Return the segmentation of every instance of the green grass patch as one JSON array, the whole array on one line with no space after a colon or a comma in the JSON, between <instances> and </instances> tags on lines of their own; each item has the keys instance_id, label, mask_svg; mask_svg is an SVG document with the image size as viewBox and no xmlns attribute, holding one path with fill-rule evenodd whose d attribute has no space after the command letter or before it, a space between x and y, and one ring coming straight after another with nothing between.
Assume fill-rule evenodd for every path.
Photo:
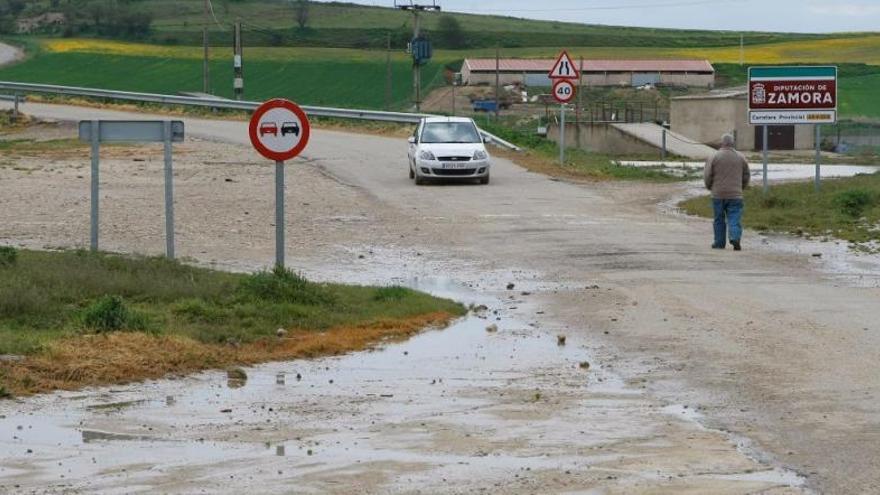
<instances>
[{"instance_id":1,"label":"green grass patch","mask_svg":"<svg viewBox=\"0 0 880 495\"><path fill-rule=\"evenodd\" d=\"M383 288L313 283L290 271L277 270L246 275L221 272L188 266L162 258L129 257L80 251L58 252L18 251L4 247L0 252L0 354L28 355L37 353L48 344L65 337L130 330L190 338L203 343L248 343L274 337L277 328L319 331L340 327L355 327L383 320L405 319L436 312L462 315L465 309L457 303L399 287Z\"/></svg>"},{"instance_id":2,"label":"green grass patch","mask_svg":"<svg viewBox=\"0 0 880 495\"><path fill-rule=\"evenodd\" d=\"M565 164L559 164L559 148L557 143L526 130L512 129L506 126L493 123L487 119L479 122L480 127L526 150L525 155L511 157L518 163L536 172L580 178L603 180L611 179L628 180L643 180L661 182L681 181L682 177L671 174L664 170L657 168L625 167L618 163L623 157L591 152L572 148L566 149ZM635 160L656 160L659 156L646 156L632 155L624 158Z\"/></svg>"},{"instance_id":3,"label":"green grass patch","mask_svg":"<svg viewBox=\"0 0 880 495\"><path fill-rule=\"evenodd\" d=\"M763 195L761 188L749 188L744 195L745 202L744 226L761 231L771 231L813 236L833 237L859 244L880 240L880 173L823 181L821 192L815 192L813 183L791 183L773 186L767 196ZM711 218L713 213L709 196L703 196L685 201L681 205L687 213Z\"/></svg>"}]
</instances>

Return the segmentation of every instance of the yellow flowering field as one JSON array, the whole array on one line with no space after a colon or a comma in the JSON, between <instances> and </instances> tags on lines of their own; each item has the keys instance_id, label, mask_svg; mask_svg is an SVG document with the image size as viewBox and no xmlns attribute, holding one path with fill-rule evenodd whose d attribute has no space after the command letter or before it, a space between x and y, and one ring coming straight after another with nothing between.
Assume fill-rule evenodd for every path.
<instances>
[{"instance_id":1,"label":"yellow flowering field","mask_svg":"<svg viewBox=\"0 0 880 495\"><path fill-rule=\"evenodd\" d=\"M173 59L201 59L203 55L203 47L159 45L105 40L77 38L79 39L44 39L41 44L43 50L49 53L80 53L140 57L153 57ZM348 61L375 61L379 56L384 60L385 54L381 51L376 51L336 48L303 47L245 47L245 60L274 61L287 61L291 60L310 61L332 59L340 59ZM232 55L230 47L210 47L210 57L213 61L230 59ZM400 61L408 56L403 53L395 53L392 58Z\"/></svg>"},{"instance_id":2,"label":"yellow flowering field","mask_svg":"<svg viewBox=\"0 0 880 495\"><path fill-rule=\"evenodd\" d=\"M796 41L756 45L746 45L744 50L745 64L816 63L862 63L880 65L880 34L818 40ZM740 46L722 47L692 48L637 47L571 47L568 52L575 58L694 58L706 59L716 63L740 63ZM558 53L558 48L540 47L530 48L506 48L501 50L502 56L531 58L544 57L551 57ZM494 57L494 49L481 49L459 53L447 51L439 51L442 55L448 57L456 55L461 59L467 56Z\"/></svg>"}]
</instances>

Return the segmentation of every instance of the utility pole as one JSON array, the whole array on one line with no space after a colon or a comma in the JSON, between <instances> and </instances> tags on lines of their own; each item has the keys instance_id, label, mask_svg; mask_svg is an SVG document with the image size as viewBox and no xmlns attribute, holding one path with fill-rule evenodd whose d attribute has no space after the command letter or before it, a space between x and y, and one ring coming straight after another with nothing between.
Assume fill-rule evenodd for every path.
<instances>
[{"instance_id":1,"label":"utility pole","mask_svg":"<svg viewBox=\"0 0 880 495\"><path fill-rule=\"evenodd\" d=\"M234 29L234 82L233 86L234 94L236 100L241 100L243 95L243 80L242 51L241 26L241 22L236 22Z\"/></svg>"},{"instance_id":2,"label":"utility pole","mask_svg":"<svg viewBox=\"0 0 880 495\"><path fill-rule=\"evenodd\" d=\"M385 109L386 111L390 110L392 95L392 86L393 76L391 60L391 34L390 31L387 35L386 52L386 76L385 99Z\"/></svg>"},{"instance_id":3,"label":"utility pole","mask_svg":"<svg viewBox=\"0 0 880 495\"><path fill-rule=\"evenodd\" d=\"M209 51L208 28L209 18L208 20L209 12L209 0L204 0L204 12L203 35L203 46L204 50L203 67L203 92L207 94L210 92L209 75Z\"/></svg>"},{"instance_id":4,"label":"utility pole","mask_svg":"<svg viewBox=\"0 0 880 495\"><path fill-rule=\"evenodd\" d=\"M421 31L420 20L420 13L424 11L440 11L441 7L437 5L435 0L430 4L418 4L413 0L395 0L395 7L402 10L413 12L414 29L413 40L417 39L420 35ZM417 112L420 112L421 96L421 67L414 57L413 64L413 90L415 107Z\"/></svg>"},{"instance_id":5,"label":"utility pole","mask_svg":"<svg viewBox=\"0 0 880 495\"><path fill-rule=\"evenodd\" d=\"M495 119L496 123L499 121L500 115L499 116L500 110L500 49L496 45L495 56L495 92L494 96L495 102Z\"/></svg>"}]
</instances>

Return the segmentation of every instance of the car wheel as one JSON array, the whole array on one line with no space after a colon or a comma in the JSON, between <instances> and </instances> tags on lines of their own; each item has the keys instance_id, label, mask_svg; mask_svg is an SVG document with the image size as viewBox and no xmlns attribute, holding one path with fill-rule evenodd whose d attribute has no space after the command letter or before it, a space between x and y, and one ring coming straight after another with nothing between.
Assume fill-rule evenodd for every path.
<instances>
[{"instance_id":1,"label":"car wheel","mask_svg":"<svg viewBox=\"0 0 880 495\"><path fill-rule=\"evenodd\" d=\"M415 177L415 173L411 165L409 168L409 177L410 179L414 179Z\"/></svg>"},{"instance_id":2,"label":"car wheel","mask_svg":"<svg viewBox=\"0 0 880 495\"><path fill-rule=\"evenodd\" d=\"M490 177L488 174L484 177L481 177L479 180L481 185L488 185L490 182Z\"/></svg>"},{"instance_id":3,"label":"car wheel","mask_svg":"<svg viewBox=\"0 0 880 495\"><path fill-rule=\"evenodd\" d=\"M418 186L425 185L427 181L428 180L417 174L416 173L414 177L415 183Z\"/></svg>"}]
</instances>

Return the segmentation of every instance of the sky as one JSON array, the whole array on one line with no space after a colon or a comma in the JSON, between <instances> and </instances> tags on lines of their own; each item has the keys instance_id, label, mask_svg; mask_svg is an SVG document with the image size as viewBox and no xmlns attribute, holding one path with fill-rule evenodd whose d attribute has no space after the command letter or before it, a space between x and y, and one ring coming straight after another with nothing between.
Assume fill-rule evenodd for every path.
<instances>
[{"instance_id":1,"label":"sky","mask_svg":"<svg viewBox=\"0 0 880 495\"><path fill-rule=\"evenodd\" d=\"M803 32L816 33L854 31L880 31L880 0L542 0L436 0L442 9L450 11L596 24L649 27L745 31ZM394 0L345 0L355 3L384 6L394 6ZM414 0L418 3L431 3L432 0Z\"/></svg>"}]
</instances>

